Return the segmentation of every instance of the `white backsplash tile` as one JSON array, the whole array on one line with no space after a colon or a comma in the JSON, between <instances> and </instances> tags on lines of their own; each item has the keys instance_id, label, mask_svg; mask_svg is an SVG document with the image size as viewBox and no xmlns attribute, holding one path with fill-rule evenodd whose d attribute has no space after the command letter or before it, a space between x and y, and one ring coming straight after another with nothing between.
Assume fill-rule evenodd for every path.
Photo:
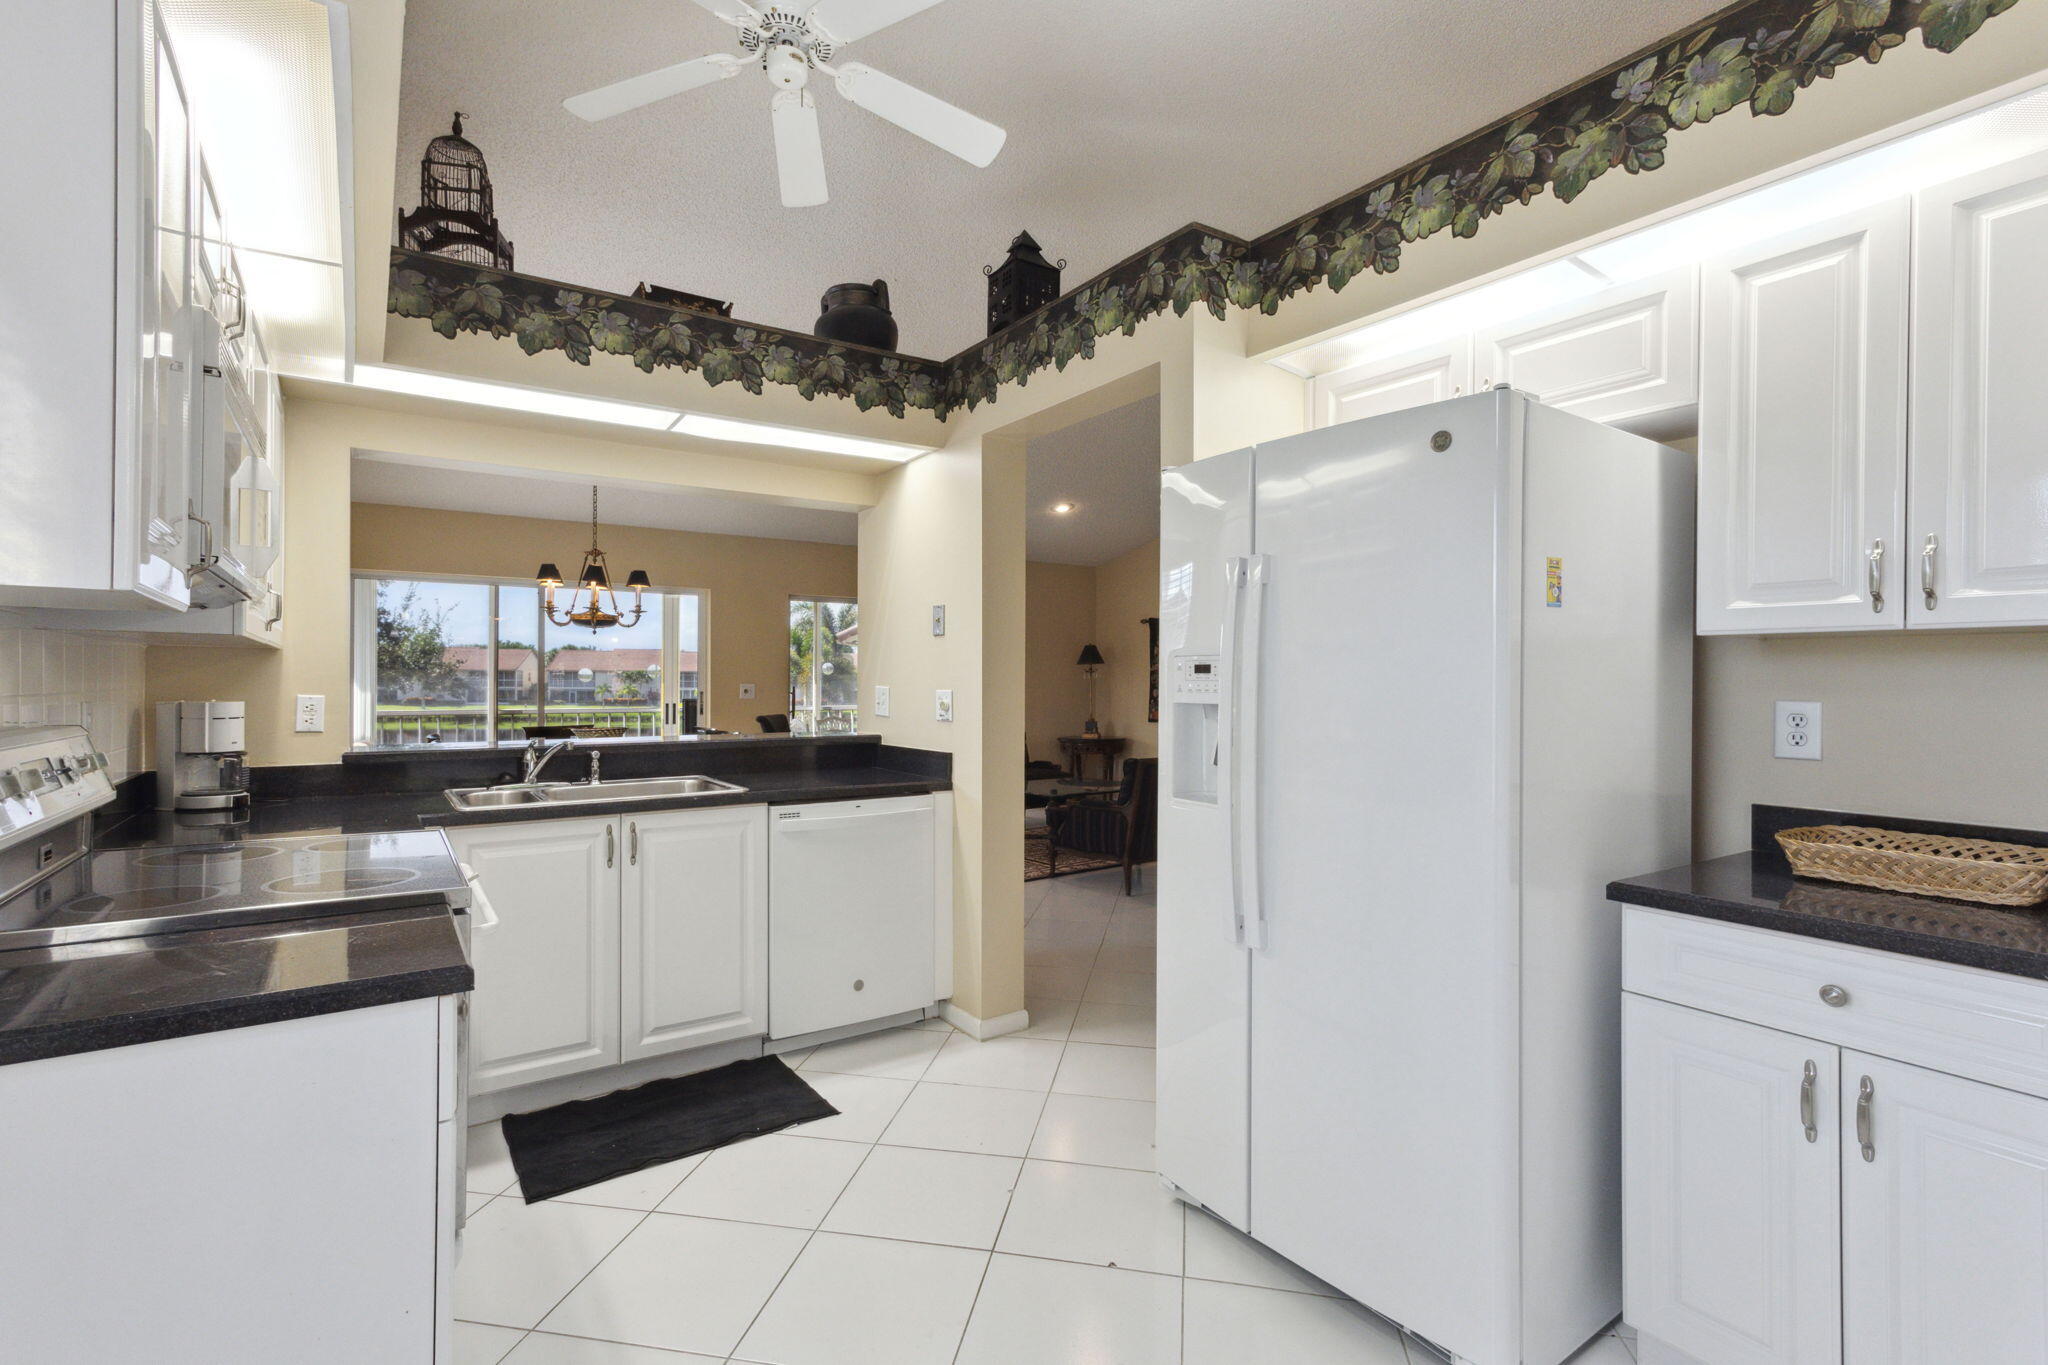
<instances>
[{"instance_id":1,"label":"white backsplash tile","mask_svg":"<svg viewBox=\"0 0 2048 1365\"><path fill-rule=\"evenodd\" d=\"M143 721L145 646L85 632L54 631L22 626L20 616L0 611L0 725L79 724L87 726L96 746L108 756L112 776L118 781L152 766L145 746Z\"/></svg>"}]
</instances>

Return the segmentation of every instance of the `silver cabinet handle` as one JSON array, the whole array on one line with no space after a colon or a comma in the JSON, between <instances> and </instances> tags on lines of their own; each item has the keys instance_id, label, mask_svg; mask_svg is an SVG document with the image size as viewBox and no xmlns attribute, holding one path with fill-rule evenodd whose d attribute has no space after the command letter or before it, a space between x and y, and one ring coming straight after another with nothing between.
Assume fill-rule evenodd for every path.
<instances>
[{"instance_id":1,"label":"silver cabinet handle","mask_svg":"<svg viewBox=\"0 0 2048 1365\"><path fill-rule=\"evenodd\" d=\"M1867 1162L1874 1162L1875 1158L1872 1109L1874 1094L1874 1083L1867 1074L1860 1081L1856 1111L1856 1132L1863 1160Z\"/></svg>"},{"instance_id":2,"label":"silver cabinet handle","mask_svg":"<svg viewBox=\"0 0 2048 1365\"><path fill-rule=\"evenodd\" d=\"M1873 613L1882 613L1884 606L1883 577L1884 540L1875 538L1866 556L1868 568L1868 591Z\"/></svg>"},{"instance_id":3,"label":"silver cabinet handle","mask_svg":"<svg viewBox=\"0 0 2048 1365\"><path fill-rule=\"evenodd\" d=\"M630 822L629 827L629 865L637 865L639 845L637 830L637 822Z\"/></svg>"},{"instance_id":4,"label":"silver cabinet handle","mask_svg":"<svg viewBox=\"0 0 2048 1365\"><path fill-rule=\"evenodd\" d=\"M1850 997L1849 992L1839 985L1828 984L1821 987L1818 993L1821 1000L1830 1007L1843 1008L1849 1003Z\"/></svg>"},{"instance_id":5,"label":"silver cabinet handle","mask_svg":"<svg viewBox=\"0 0 2048 1365\"><path fill-rule=\"evenodd\" d=\"M606 830L607 842L607 855L606 864L607 868L615 867L615 854L616 850L615 837L615 827L607 824Z\"/></svg>"},{"instance_id":6,"label":"silver cabinet handle","mask_svg":"<svg viewBox=\"0 0 2048 1365\"><path fill-rule=\"evenodd\" d=\"M1818 1134L1816 1100L1817 1064L1809 1059L1804 1065L1803 1076L1800 1093L1800 1115L1806 1139L1809 1143L1817 1142Z\"/></svg>"},{"instance_id":7,"label":"silver cabinet handle","mask_svg":"<svg viewBox=\"0 0 2048 1365\"><path fill-rule=\"evenodd\" d=\"M1930 533L1925 539L1921 555L1921 589L1926 610L1934 611L1938 604L1938 597L1936 589L1936 559L1938 552L1938 537Z\"/></svg>"}]
</instances>

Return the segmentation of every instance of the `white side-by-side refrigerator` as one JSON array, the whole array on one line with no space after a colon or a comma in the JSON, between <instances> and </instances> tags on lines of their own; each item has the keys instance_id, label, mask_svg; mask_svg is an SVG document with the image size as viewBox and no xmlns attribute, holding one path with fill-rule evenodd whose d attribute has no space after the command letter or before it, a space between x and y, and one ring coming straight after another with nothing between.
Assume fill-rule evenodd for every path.
<instances>
[{"instance_id":1,"label":"white side-by-side refrigerator","mask_svg":"<svg viewBox=\"0 0 2048 1365\"><path fill-rule=\"evenodd\" d=\"M1619 927L1604 883L1689 857L1694 466L1686 454L1499 389L1279 440L1162 471L1158 1170L1179 1192L1366 1305L1473 1365L1557 1365L1620 1312Z\"/></svg>"}]
</instances>

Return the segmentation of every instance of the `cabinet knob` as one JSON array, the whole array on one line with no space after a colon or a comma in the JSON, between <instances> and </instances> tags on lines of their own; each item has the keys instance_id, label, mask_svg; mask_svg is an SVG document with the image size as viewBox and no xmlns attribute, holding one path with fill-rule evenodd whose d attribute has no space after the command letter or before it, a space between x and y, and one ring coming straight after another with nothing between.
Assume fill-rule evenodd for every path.
<instances>
[{"instance_id":1,"label":"cabinet knob","mask_svg":"<svg viewBox=\"0 0 2048 1365\"><path fill-rule=\"evenodd\" d=\"M1828 984L1821 987L1818 993L1821 1000L1830 1007L1845 1007L1849 1003L1850 997L1849 992L1843 987L1833 984Z\"/></svg>"}]
</instances>

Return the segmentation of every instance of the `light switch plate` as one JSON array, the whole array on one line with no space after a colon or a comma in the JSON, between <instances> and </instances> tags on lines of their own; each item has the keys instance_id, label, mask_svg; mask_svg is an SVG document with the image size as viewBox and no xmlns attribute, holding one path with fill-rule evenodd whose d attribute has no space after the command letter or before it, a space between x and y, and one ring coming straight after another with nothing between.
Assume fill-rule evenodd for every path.
<instances>
[{"instance_id":1,"label":"light switch plate","mask_svg":"<svg viewBox=\"0 0 2048 1365\"><path fill-rule=\"evenodd\" d=\"M942 605L934 605L932 609L932 634L936 637L944 636L946 629L945 615L947 609Z\"/></svg>"},{"instance_id":2,"label":"light switch plate","mask_svg":"<svg viewBox=\"0 0 2048 1365\"><path fill-rule=\"evenodd\" d=\"M756 697L756 685L750 682L739 684L739 695L742 700L750 700Z\"/></svg>"},{"instance_id":3,"label":"light switch plate","mask_svg":"<svg viewBox=\"0 0 2048 1365\"><path fill-rule=\"evenodd\" d=\"M874 690L874 715L879 718L887 718L890 714L890 691L888 685L877 685Z\"/></svg>"},{"instance_id":4,"label":"light switch plate","mask_svg":"<svg viewBox=\"0 0 2048 1365\"><path fill-rule=\"evenodd\" d=\"M953 718L953 692L949 689L937 689L936 694L936 719L940 722L951 722Z\"/></svg>"},{"instance_id":5,"label":"light switch plate","mask_svg":"<svg viewBox=\"0 0 2048 1365\"><path fill-rule=\"evenodd\" d=\"M296 697L295 714L295 732L314 733L324 732L325 696L301 694Z\"/></svg>"},{"instance_id":6,"label":"light switch plate","mask_svg":"<svg viewBox=\"0 0 2048 1365\"><path fill-rule=\"evenodd\" d=\"M1774 708L1774 758L1819 761L1822 757L1822 704L1814 701L1778 701Z\"/></svg>"}]
</instances>

